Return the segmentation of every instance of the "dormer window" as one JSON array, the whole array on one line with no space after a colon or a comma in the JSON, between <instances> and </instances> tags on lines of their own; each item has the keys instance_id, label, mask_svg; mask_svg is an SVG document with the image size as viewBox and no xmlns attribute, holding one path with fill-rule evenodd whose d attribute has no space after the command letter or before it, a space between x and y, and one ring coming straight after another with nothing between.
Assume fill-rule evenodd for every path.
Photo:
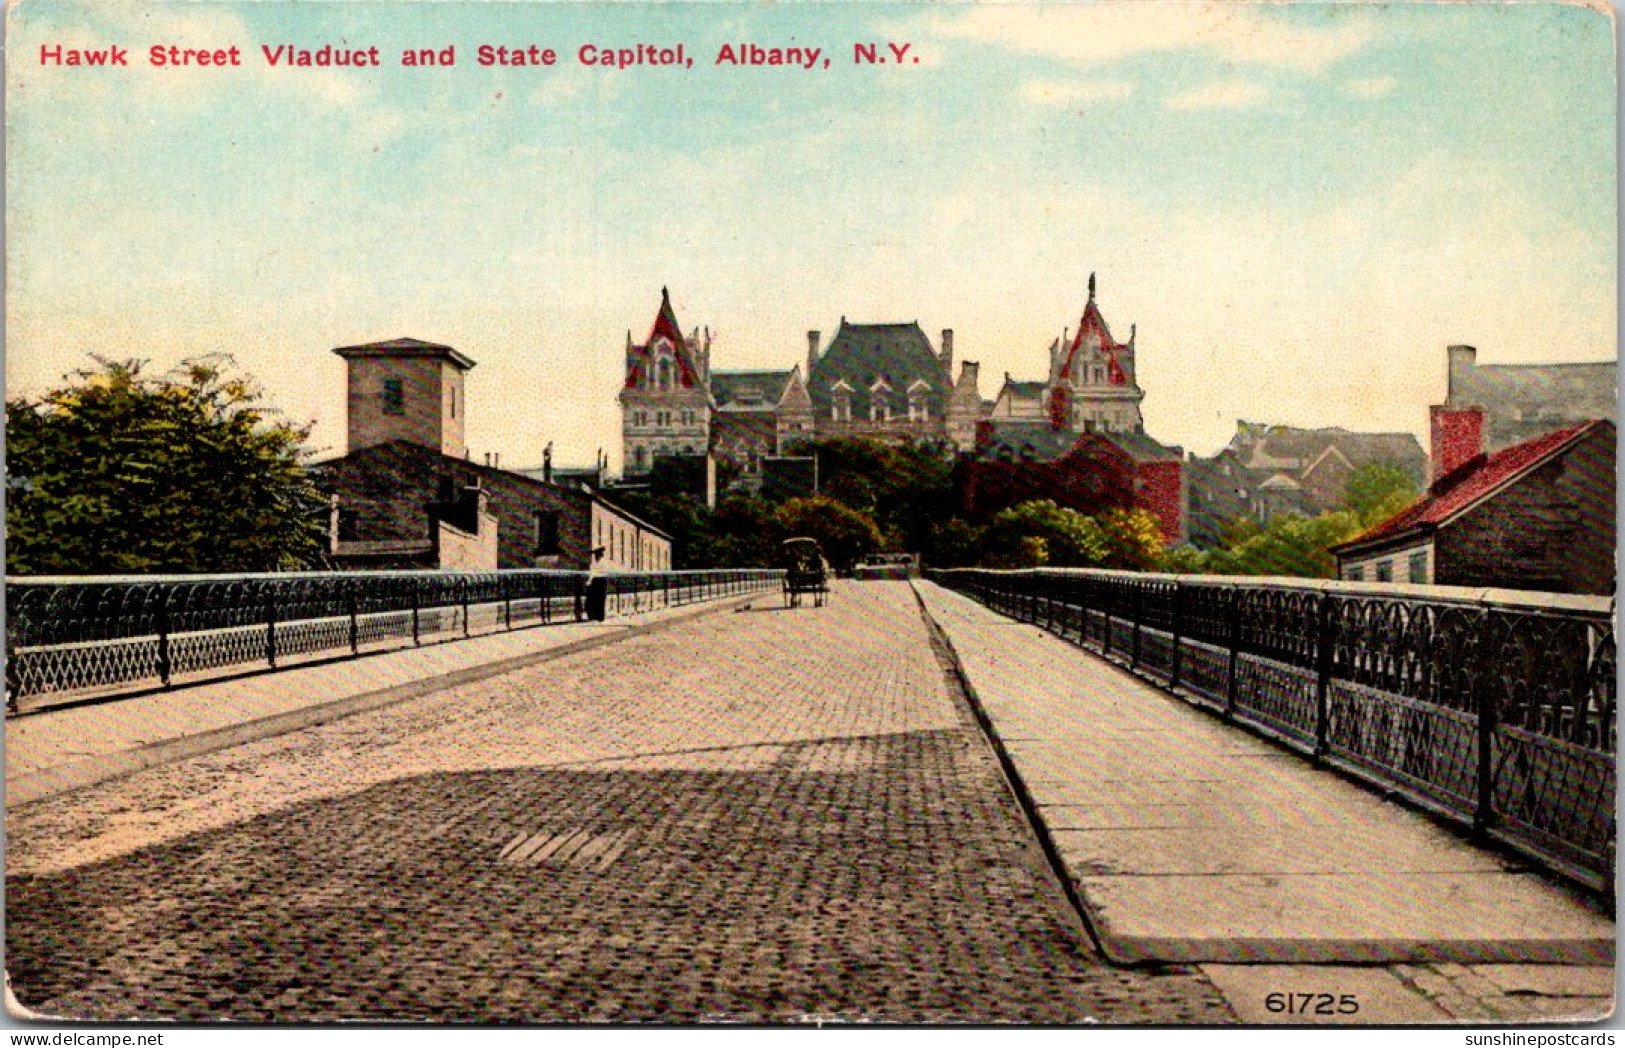
<instances>
[{"instance_id":1,"label":"dormer window","mask_svg":"<svg viewBox=\"0 0 1625 1048\"><path fill-rule=\"evenodd\" d=\"M843 393L834 395L831 402L832 420L839 422L851 422L851 406L850 397Z\"/></svg>"},{"instance_id":2,"label":"dormer window","mask_svg":"<svg viewBox=\"0 0 1625 1048\"><path fill-rule=\"evenodd\" d=\"M670 358L662 357L657 364L657 388L661 390L669 389L672 381L672 368Z\"/></svg>"},{"instance_id":3,"label":"dormer window","mask_svg":"<svg viewBox=\"0 0 1625 1048\"><path fill-rule=\"evenodd\" d=\"M877 396L871 401L870 410L871 421L882 422L889 421L890 415L889 405L883 397Z\"/></svg>"}]
</instances>

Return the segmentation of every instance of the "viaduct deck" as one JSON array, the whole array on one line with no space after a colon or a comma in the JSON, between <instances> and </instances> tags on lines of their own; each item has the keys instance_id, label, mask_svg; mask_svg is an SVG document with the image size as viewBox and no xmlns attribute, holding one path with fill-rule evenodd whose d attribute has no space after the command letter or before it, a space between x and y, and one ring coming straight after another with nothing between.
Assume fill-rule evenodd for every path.
<instances>
[{"instance_id":1,"label":"viaduct deck","mask_svg":"<svg viewBox=\"0 0 1625 1048\"><path fill-rule=\"evenodd\" d=\"M624 626L571 627L381 656L8 720L7 936L11 989L24 1009L82 1019L1054 1022L1176 1023L1326 1021L1266 1008L1270 992L1348 995L1358 1008L1333 1020L1388 1023L1598 1017L1612 1008L1612 923L1579 900L1393 805L1239 734L1082 652L923 582L841 584L827 607L786 611L764 595L709 611L660 612ZM1383 899L1426 890L1413 926ZM1335 922L1364 912L1384 934Z\"/></svg>"}]
</instances>

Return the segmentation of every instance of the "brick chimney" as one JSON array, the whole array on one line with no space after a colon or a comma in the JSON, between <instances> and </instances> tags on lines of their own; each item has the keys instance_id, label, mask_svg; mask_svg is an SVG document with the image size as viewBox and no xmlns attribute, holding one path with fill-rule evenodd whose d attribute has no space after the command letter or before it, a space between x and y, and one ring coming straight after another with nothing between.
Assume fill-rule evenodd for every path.
<instances>
[{"instance_id":1,"label":"brick chimney","mask_svg":"<svg viewBox=\"0 0 1625 1048\"><path fill-rule=\"evenodd\" d=\"M1430 408L1432 469L1430 480L1434 485L1482 456L1484 451L1484 409L1480 407L1453 408L1446 405L1435 405Z\"/></svg>"},{"instance_id":2,"label":"brick chimney","mask_svg":"<svg viewBox=\"0 0 1625 1048\"><path fill-rule=\"evenodd\" d=\"M939 359L944 369L944 373L947 381L953 382L953 329L943 329L941 333L941 347L939 355Z\"/></svg>"},{"instance_id":3,"label":"brick chimney","mask_svg":"<svg viewBox=\"0 0 1625 1048\"><path fill-rule=\"evenodd\" d=\"M810 381L813 368L818 359L821 335L819 331L812 330L808 331L808 351L806 379Z\"/></svg>"}]
</instances>

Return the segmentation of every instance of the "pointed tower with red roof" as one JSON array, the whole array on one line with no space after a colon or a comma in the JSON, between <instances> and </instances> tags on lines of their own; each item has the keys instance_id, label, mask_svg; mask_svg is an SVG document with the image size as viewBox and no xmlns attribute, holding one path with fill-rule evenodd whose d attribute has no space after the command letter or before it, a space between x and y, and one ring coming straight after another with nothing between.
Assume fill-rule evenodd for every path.
<instances>
[{"instance_id":1,"label":"pointed tower with red roof","mask_svg":"<svg viewBox=\"0 0 1625 1048\"><path fill-rule=\"evenodd\" d=\"M1133 326L1127 343L1115 340L1096 303L1096 276L1091 272L1088 287L1088 299L1075 336L1061 338L1051 349L1051 371L1045 395L1047 417L1054 431L1136 433L1145 430L1140 405L1144 396L1135 379L1135 340Z\"/></svg>"},{"instance_id":2,"label":"pointed tower with red roof","mask_svg":"<svg viewBox=\"0 0 1625 1048\"><path fill-rule=\"evenodd\" d=\"M624 473L631 477L649 472L656 454L696 455L706 453L710 423L710 334L697 329L685 337L677 320L667 288L662 288L661 304L644 344L633 344L631 332L627 333L623 387L618 399L623 411Z\"/></svg>"}]
</instances>

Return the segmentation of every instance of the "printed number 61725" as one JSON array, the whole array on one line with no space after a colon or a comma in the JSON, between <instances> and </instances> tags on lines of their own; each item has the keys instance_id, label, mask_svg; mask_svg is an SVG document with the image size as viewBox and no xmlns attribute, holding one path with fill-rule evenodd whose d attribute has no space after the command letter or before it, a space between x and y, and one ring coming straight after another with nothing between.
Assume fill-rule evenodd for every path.
<instances>
[{"instance_id":1,"label":"printed number 61725","mask_svg":"<svg viewBox=\"0 0 1625 1048\"><path fill-rule=\"evenodd\" d=\"M1359 1013L1359 1003L1356 996L1351 994L1334 995L1327 993L1297 993L1275 992L1267 995L1264 1003L1268 1012L1301 1015L1347 1015Z\"/></svg>"}]
</instances>

